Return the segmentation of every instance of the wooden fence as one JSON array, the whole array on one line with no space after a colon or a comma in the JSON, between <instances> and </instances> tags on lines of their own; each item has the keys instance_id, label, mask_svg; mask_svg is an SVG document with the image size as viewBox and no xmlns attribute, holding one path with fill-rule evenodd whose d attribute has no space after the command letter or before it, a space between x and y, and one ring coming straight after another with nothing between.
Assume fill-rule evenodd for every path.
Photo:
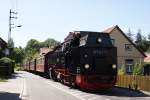
<instances>
[{"instance_id":1,"label":"wooden fence","mask_svg":"<svg viewBox=\"0 0 150 100\"><path fill-rule=\"evenodd\" d=\"M117 86L131 89L136 89L141 90L150 91L150 76L141 76L135 75L137 76L133 75L119 75L117 79L117 85L116 83Z\"/></svg>"}]
</instances>

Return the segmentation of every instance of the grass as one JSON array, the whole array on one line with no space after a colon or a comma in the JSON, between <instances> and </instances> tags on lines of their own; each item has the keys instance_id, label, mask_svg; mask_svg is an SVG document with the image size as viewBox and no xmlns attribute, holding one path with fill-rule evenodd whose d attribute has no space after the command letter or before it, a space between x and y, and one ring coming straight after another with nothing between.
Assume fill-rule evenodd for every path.
<instances>
[{"instance_id":1,"label":"grass","mask_svg":"<svg viewBox=\"0 0 150 100\"><path fill-rule=\"evenodd\" d=\"M8 82L8 80L4 78L0 78L0 82Z\"/></svg>"},{"instance_id":2,"label":"grass","mask_svg":"<svg viewBox=\"0 0 150 100\"><path fill-rule=\"evenodd\" d=\"M19 66L15 66L15 71L22 71L23 69L23 68Z\"/></svg>"}]
</instances>

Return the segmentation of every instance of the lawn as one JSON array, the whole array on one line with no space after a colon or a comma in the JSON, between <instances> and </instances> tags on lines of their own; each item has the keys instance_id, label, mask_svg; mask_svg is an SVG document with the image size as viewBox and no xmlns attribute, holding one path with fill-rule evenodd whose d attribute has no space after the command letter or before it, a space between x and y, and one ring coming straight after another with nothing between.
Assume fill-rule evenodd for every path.
<instances>
[{"instance_id":1,"label":"lawn","mask_svg":"<svg viewBox=\"0 0 150 100\"><path fill-rule=\"evenodd\" d=\"M8 80L4 78L0 78L0 82L7 82Z\"/></svg>"}]
</instances>

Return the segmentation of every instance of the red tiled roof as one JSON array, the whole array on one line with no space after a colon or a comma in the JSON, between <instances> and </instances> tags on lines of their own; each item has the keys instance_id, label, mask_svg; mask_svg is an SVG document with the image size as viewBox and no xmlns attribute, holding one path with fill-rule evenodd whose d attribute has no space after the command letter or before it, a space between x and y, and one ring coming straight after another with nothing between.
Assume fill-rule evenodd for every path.
<instances>
[{"instance_id":1,"label":"red tiled roof","mask_svg":"<svg viewBox=\"0 0 150 100\"><path fill-rule=\"evenodd\" d=\"M146 54L147 57L144 58L144 62L150 62L150 54Z\"/></svg>"},{"instance_id":2,"label":"red tiled roof","mask_svg":"<svg viewBox=\"0 0 150 100\"><path fill-rule=\"evenodd\" d=\"M40 48L40 54L46 54L50 51L52 51L52 49L48 48Z\"/></svg>"},{"instance_id":3,"label":"red tiled roof","mask_svg":"<svg viewBox=\"0 0 150 100\"><path fill-rule=\"evenodd\" d=\"M118 26L116 25L114 26L113 26L109 28L108 28L102 32L106 33L110 33Z\"/></svg>"}]
</instances>

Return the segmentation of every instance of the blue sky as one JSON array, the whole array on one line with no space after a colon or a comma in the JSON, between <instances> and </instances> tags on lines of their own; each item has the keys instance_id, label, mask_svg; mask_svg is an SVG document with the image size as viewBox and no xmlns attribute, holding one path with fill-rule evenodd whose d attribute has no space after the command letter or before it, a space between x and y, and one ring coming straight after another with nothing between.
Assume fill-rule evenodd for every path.
<instances>
[{"instance_id":1,"label":"blue sky","mask_svg":"<svg viewBox=\"0 0 150 100\"><path fill-rule=\"evenodd\" d=\"M137 30L140 28L145 36L149 33L150 33L150 9L149 4L150 6L150 0L0 0L0 37L7 41L8 33L8 23L9 9L11 8L18 12L18 19L13 21L17 25L22 24L20 25L24 25L20 28L14 28L12 31L12 36L14 40L15 44L15 46L22 46L24 47L29 39L33 38L42 41L46 40L48 38L53 38L57 40L62 42L63 40L70 31L76 31L74 30L81 31L102 31L112 26L117 25L125 32L127 32L129 27L133 33L137 33Z\"/></svg>"}]
</instances>

